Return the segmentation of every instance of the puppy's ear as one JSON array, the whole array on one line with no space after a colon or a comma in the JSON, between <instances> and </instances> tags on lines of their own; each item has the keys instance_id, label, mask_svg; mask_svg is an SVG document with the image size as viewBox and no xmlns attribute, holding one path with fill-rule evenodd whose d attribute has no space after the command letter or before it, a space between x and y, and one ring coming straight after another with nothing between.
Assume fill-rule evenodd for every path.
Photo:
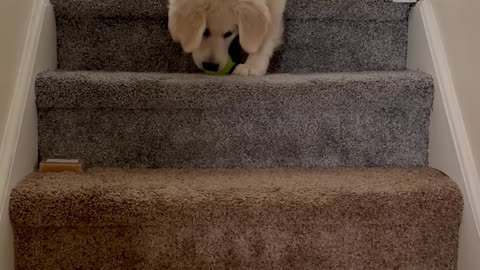
<instances>
[{"instance_id":1,"label":"puppy's ear","mask_svg":"<svg viewBox=\"0 0 480 270\"><path fill-rule=\"evenodd\" d=\"M206 18L205 9L202 5L201 1L175 0L169 0L169 19L168 24L169 30L174 41L179 42L185 52L190 53L195 49L199 47L206 27Z\"/></svg>"},{"instance_id":2,"label":"puppy's ear","mask_svg":"<svg viewBox=\"0 0 480 270\"><path fill-rule=\"evenodd\" d=\"M259 50L261 45L262 45L268 30L271 20L270 12L263 0L238 0L235 10L238 17L239 25L239 30L240 44L245 51L249 53L253 53Z\"/></svg>"}]
</instances>

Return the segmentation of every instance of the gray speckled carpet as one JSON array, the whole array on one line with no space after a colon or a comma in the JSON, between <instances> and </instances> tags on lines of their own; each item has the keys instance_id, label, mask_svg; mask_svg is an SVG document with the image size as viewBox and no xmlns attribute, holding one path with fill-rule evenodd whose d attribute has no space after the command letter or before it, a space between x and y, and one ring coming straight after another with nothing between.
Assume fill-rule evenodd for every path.
<instances>
[{"instance_id":1,"label":"gray speckled carpet","mask_svg":"<svg viewBox=\"0 0 480 270\"><path fill-rule=\"evenodd\" d=\"M275 74L257 78L231 77L213 77L202 75L141 73L81 72L56 71L40 74L36 82L39 123L40 157L82 157L94 166L113 166L155 168L162 167L217 167L232 168L315 166L329 167L344 166L423 166L427 164L429 118L433 96L432 80L428 75L412 71L310 74L297 75Z\"/></svg>"},{"instance_id":2,"label":"gray speckled carpet","mask_svg":"<svg viewBox=\"0 0 480 270\"><path fill-rule=\"evenodd\" d=\"M40 73L36 81L40 158L82 158L92 167L85 173L33 173L15 187L10 199L10 215L14 230L16 269L101 269L105 270L196 269L266 269L456 270L458 238L462 209L462 196L455 183L444 174L428 167L429 124L434 92L431 75L406 70L407 27L410 4L394 3L388 0L287 0L285 43L274 56L268 76L251 78L231 76L216 78L197 73L193 62L171 39L167 30L167 0L51 0L56 12L59 69Z\"/></svg>"},{"instance_id":3,"label":"gray speckled carpet","mask_svg":"<svg viewBox=\"0 0 480 270\"><path fill-rule=\"evenodd\" d=\"M324 0L320 1L302 0L289 0L287 5L284 44L272 60L270 72L324 72L347 71L400 70L406 68L407 31L408 25L407 14L411 5L395 3L385 0ZM183 54L181 48L171 40L167 26L167 0L144 0L140 1L122 0L99 0L95 1L79 0L53 0L57 16L58 58L59 68L70 70L86 70L176 72L195 72L196 68L188 55Z\"/></svg>"}]
</instances>

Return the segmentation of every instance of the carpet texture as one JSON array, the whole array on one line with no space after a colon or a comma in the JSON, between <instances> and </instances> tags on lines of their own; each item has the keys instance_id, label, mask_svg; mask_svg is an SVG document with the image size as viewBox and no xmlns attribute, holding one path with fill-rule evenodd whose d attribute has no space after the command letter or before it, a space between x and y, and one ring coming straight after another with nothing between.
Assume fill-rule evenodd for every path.
<instances>
[{"instance_id":1,"label":"carpet texture","mask_svg":"<svg viewBox=\"0 0 480 270\"><path fill-rule=\"evenodd\" d=\"M318 0L314 1L308 0L288 0L285 17L289 19L327 19L336 18L346 20L376 20L380 21L401 20L407 19L409 9L411 5L406 3L394 3L389 0ZM75 17L79 18L92 17L115 18L121 17L126 18L158 18L167 17L168 11L168 0L60 0L49 0L54 6L57 17Z\"/></svg>"},{"instance_id":2,"label":"carpet texture","mask_svg":"<svg viewBox=\"0 0 480 270\"><path fill-rule=\"evenodd\" d=\"M16 270L83 269L87 270L226 269L282 269L437 270L455 270L457 266L458 233L463 208L461 192L445 174L428 167L429 126L433 100L433 81L430 75L406 69L409 4L380 0L287 0L284 43L271 60L270 75L263 77L214 77L196 73L194 62L171 39L167 29L167 0L51 0L56 14L58 70L39 73L35 84L38 112L39 158L83 158L91 169L85 173L32 173L17 185L11 193L9 214L14 230Z\"/></svg>"},{"instance_id":3,"label":"carpet texture","mask_svg":"<svg viewBox=\"0 0 480 270\"><path fill-rule=\"evenodd\" d=\"M394 169L325 169L227 170L146 170L93 169L86 174L32 174L19 184L12 193L10 211L15 230L16 243L17 269L299 269L400 269L445 270L456 269L457 235L462 209L462 198L454 183L441 173L430 169Z\"/></svg>"},{"instance_id":4,"label":"carpet texture","mask_svg":"<svg viewBox=\"0 0 480 270\"><path fill-rule=\"evenodd\" d=\"M407 71L393 72L338 73L298 75L278 74L255 78L231 77L213 77L201 75L142 73L75 72L57 71L40 74L36 82L39 123L39 150L41 158L83 158L95 166L110 166L154 168L163 167L216 167L233 168L312 166L332 167L339 166L425 166L428 159L428 128L433 96L432 77L422 73Z\"/></svg>"},{"instance_id":5,"label":"carpet texture","mask_svg":"<svg viewBox=\"0 0 480 270\"><path fill-rule=\"evenodd\" d=\"M302 0L289 0L286 13L285 44L276 54L271 63L270 72L280 73L287 72L323 72L389 70L401 70L406 68L407 28L408 28L407 15L410 5L381 0L308 1ZM69 70L149 71L154 72L196 72L197 70L190 56L183 53L180 47L172 41L167 26L167 0L131 1L122 1L58 0L53 2L57 15L58 63L60 69Z\"/></svg>"}]
</instances>

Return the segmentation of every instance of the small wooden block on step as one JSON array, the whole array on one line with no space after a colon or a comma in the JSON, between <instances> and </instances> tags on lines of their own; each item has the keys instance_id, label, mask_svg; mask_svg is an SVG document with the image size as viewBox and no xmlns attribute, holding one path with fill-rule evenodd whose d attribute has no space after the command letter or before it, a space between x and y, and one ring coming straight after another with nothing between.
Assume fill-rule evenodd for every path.
<instances>
[{"instance_id":1,"label":"small wooden block on step","mask_svg":"<svg viewBox=\"0 0 480 270\"><path fill-rule=\"evenodd\" d=\"M84 163L82 160L78 159L46 159L42 161L41 161L39 165L39 171L40 173L63 172L73 172L80 173L84 172Z\"/></svg>"}]
</instances>

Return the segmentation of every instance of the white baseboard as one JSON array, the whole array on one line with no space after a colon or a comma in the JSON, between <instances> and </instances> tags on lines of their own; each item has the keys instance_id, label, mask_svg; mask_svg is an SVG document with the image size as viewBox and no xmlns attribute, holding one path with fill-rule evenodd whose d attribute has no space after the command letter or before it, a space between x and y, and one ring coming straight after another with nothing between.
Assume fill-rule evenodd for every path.
<instances>
[{"instance_id":1,"label":"white baseboard","mask_svg":"<svg viewBox=\"0 0 480 270\"><path fill-rule=\"evenodd\" d=\"M31 16L28 26L26 38L22 52L19 67L16 76L13 95L7 118L4 136L0 144L0 270L14 270L13 245L13 236L9 220L8 207L10 192L16 183L34 170L37 163L37 122L35 100L34 83L37 73L49 69L55 69L57 65L56 60L56 29L53 8L48 0L34 0Z\"/></svg>"},{"instance_id":2,"label":"white baseboard","mask_svg":"<svg viewBox=\"0 0 480 270\"><path fill-rule=\"evenodd\" d=\"M480 181L462 113L459 103L442 36L434 11L431 0L422 0L413 9L409 20L409 44L407 65L409 69L420 70L432 75L434 79L435 89L434 108L432 114L430 130L430 166L439 169L449 175L458 185L464 197L464 214L460 232L458 270L469 270L480 269L480 257L473 252L480 250Z\"/></svg>"}]
</instances>

